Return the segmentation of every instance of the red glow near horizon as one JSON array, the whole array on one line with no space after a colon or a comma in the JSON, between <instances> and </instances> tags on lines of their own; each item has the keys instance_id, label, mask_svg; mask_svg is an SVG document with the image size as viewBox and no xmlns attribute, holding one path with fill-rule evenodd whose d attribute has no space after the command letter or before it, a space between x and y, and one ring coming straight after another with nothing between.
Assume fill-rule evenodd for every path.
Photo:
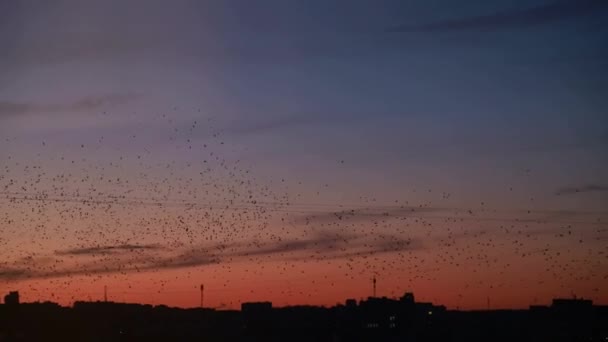
<instances>
[{"instance_id":1,"label":"red glow near horizon","mask_svg":"<svg viewBox=\"0 0 608 342\"><path fill-rule=\"evenodd\" d=\"M189 139L176 144L180 160L163 161L167 156L141 155L136 151L104 160L84 157L91 149L103 156L104 142L80 146L80 151L67 157L51 154L26 160L10 158L1 176L3 241L2 290L19 289L25 301L50 300L66 305L78 300L97 300L107 285L112 300L185 307L198 306L199 285L204 282L208 307L237 309L241 302L270 300L276 305L333 305L349 298L363 299L371 295L371 278L378 278L378 296L399 297L406 291L413 291L417 298L454 308L485 308L489 297L494 308L519 308L573 293L605 304L608 298L599 290L607 285L602 273L602 214L593 212L564 218L546 210L493 209L482 203L476 207L453 201L447 193L413 192L405 199L388 202L365 196L354 197L352 188L324 185L317 190L299 181L263 179L236 160L217 154L224 146L221 136L214 143L199 143L193 153ZM338 194L341 202L328 202ZM193 158L196 152L205 159Z\"/></svg>"}]
</instances>

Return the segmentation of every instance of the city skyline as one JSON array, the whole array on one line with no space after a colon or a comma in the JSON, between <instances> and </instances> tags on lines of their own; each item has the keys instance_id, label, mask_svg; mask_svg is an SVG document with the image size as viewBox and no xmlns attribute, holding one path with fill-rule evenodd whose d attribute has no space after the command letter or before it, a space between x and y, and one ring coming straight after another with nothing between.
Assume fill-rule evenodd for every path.
<instances>
[{"instance_id":1,"label":"city skyline","mask_svg":"<svg viewBox=\"0 0 608 342\"><path fill-rule=\"evenodd\" d=\"M235 341L259 340L272 341L292 340L299 341L366 341L370 339L384 341L404 340L443 341L508 341L517 340L570 341L574 340L603 341L607 336L606 323L608 306L594 305L593 301L582 299L553 299L550 305L534 305L522 310L492 310L470 311L446 310L445 306L417 300L413 293L407 292L397 299L371 297L360 301L349 299L328 308L308 305L277 307L271 302L245 302L236 310L217 310L209 308L174 308L163 305L158 306L107 301L76 302L70 307L63 307L51 302L20 303L18 292L10 292L5 298L5 304L0 304L0 336L6 339L37 340L41 338L61 341L100 338L115 340L161 340L165 339L189 341L202 338L210 340Z\"/></svg>"}]
</instances>

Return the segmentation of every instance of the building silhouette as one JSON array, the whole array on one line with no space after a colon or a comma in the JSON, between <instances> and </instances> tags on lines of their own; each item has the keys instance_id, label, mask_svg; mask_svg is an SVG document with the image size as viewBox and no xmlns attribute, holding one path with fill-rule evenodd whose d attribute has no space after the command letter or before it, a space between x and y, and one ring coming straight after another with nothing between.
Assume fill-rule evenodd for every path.
<instances>
[{"instance_id":1,"label":"building silhouette","mask_svg":"<svg viewBox=\"0 0 608 342\"><path fill-rule=\"evenodd\" d=\"M5 305L18 305L19 303L19 292L17 291L12 291L5 295L4 300Z\"/></svg>"},{"instance_id":2,"label":"building silhouette","mask_svg":"<svg viewBox=\"0 0 608 342\"><path fill-rule=\"evenodd\" d=\"M406 293L401 298L372 297L359 301L348 299L342 304L331 307L306 306L274 307L271 302L242 303L241 310L218 310L207 308L186 309L106 301L88 302L75 302L72 307L63 307L51 302L20 303L18 293L12 292L5 296L5 303L0 306L0 341L191 341L195 340L218 341L434 341L606 341L608 337L608 307L595 305L588 299L556 299L548 306L535 305L526 310L490 310L468 311L447 310L444 306L415 301L413 293Z\"/></svg>"}]
</instances>

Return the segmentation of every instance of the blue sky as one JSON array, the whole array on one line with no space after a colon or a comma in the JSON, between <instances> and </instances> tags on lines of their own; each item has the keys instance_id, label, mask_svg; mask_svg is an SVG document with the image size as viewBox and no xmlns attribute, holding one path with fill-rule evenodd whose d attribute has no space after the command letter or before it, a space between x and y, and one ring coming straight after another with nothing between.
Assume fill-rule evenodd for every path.
<instances>
[{"instance_id":1,"label":"blue sky","mask_svg":"<svg viewBox=\"0 0 608 342\"><path fill-rule=\"evenodd\" d=\"M394 182L410 182L414 188L449 183L444 176L429 177L437 169L473 180L503 186L495 176L532 168L536 173L534 183L545 183L542 192L556 187L606 183L608 129L606 113L607 7L603 1L337 1L178 1L169 8L161 1L108 2L62 1L43 5L31 2L3 3L1 41L6 51L0 61L4 76L0 88L0 116L4 136L23 140L12 148L21 149L35 138L53 136L67 144L94 131L109 138L133 127L163 125L149 118L165 110L185 125L193 119L211 117L230 142L246 148L258 164L264 164L258 156L267 156L268 163L298 165L309 175L307 159L346 160L368 177L387 173L395 176ZM508 179L516 184L527 184L525 176ZM416 174L418 180L397 176L404 173Z\"/></svg>"}]
</instances>

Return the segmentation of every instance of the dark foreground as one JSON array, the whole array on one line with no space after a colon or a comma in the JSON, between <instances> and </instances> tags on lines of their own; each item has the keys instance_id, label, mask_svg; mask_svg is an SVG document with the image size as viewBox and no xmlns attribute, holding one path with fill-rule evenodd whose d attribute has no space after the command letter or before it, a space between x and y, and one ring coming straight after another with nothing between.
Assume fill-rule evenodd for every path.
<instances>
[{"instance_id":1,"label":"dark foreground","mask_svg":"<svg viewBox=\"0 0 608 342\"><path fill-rule=\"evenodd\" d=\"M595 306L589 301L575 299L554 300L552 306L542 307L538 306L525 310L470 311L449 311L429 303L416 303L411 293L398 300L374 297L358 303L350 299L345 305L328 308L302 306L273 309L271 303L244 303L241 311L218 311L211 309L180 309L158 306L104 302L76 302L73 307L62 307L50 302L20 304L17 299L7 297L4 305L0 305L0 341L468 341L608 341L608 306Z\"/></svg>"}]
</instances>

